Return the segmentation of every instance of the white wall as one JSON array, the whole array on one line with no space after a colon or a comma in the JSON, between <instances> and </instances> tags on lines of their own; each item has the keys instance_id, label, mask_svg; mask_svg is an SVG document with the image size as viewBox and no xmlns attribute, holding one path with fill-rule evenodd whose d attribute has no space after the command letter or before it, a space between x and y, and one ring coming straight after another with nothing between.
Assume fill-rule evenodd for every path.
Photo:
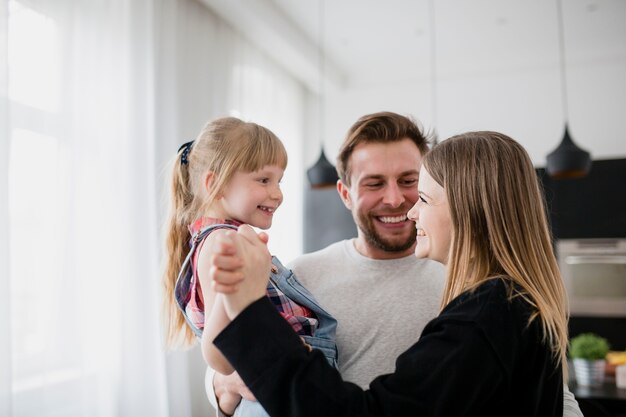
<instances>
[{"instance_id":1,"label":"white wall","mask_svg":"<svg viewBox=\"0 0 626 417\"><path fill-rule=\"evenodd\" d=\"M545 156L558 145L563 135L564 121L559 72L555 64L539 68L531 68L515 72L497 71L487 73L446 74L437 81L437 128L440 138L471 130L498 130L513 137L525 146L536 166L545 166ZM626 158L626 139L622 121L626 114L626 57L610 61L574 63L568 66L570 132L574 141L581 147L589 151L594 159ZM377 111L388 110L413 116L428 128L432 127L430 81L424 80L372 85L359 85L331 91L325 107L326 121L326 147L330 157L334 158L348 127L361 115ZM308 155L310 164L314 155Z\"/></svg>"}]
</instances>

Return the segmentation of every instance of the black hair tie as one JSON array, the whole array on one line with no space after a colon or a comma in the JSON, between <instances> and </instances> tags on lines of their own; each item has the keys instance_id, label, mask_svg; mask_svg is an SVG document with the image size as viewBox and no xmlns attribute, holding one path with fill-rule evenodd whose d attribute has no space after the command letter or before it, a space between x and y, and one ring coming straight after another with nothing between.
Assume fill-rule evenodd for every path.
<instances>
[{"instance_id":1,"label":"black hair tie","mask_svg":"<svg viewBox=\"0 0 626 417\"><path fill-rule=\"evenodd\" d=\"M183 165L187 165L188 163L188 155L194 142L193 140L192 140L181 145L177 152L180 152L182 149L181 158L181 164Z\"/></svg>"}]
</instances>

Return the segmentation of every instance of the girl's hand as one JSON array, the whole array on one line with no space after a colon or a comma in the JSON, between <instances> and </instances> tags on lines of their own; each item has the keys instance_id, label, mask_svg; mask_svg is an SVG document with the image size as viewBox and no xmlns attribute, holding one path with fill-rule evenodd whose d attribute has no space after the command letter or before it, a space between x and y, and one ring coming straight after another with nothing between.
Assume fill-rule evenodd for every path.
<instances>
[{"instance_id":1,"label":"girl's hand","mask_svg":"<svg viewBox=\"0 0 626 417\"><path fill-rule=\"evenodd\" d=\"M210 275L211 274L215 291L224 293L224 304L228 317L232 320L251 303L266 295L266 290L271 268L271 257L266 246L268 239L265 233L258 235L249 225L242 225L237 232L229 231L218 236L218 251L213 259ZM239 269L235 266L243 264Z\"/></svg>"}]
</instances>

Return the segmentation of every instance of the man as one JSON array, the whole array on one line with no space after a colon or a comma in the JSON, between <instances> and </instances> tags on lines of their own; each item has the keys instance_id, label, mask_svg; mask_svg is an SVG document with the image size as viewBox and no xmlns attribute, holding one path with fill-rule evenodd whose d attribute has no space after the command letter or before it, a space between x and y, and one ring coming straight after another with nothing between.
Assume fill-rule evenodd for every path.
<instances>
[{"instance_id":1,"label":"man","mask_svg":"<svg viewBox=\"0 0 626 417\"><path fill-rule=\"evenodd\" d=\"M395 359L417 339L427 322L438 314L444 282L444 267L433 261L416 259L413 254L416 240L415 223L407 219L406 214L418 199L417 186L422 155L428 151L427 142L418 127L406 117L391 113L378 113L362 117L351 127L337 159L337 169L340 179L337 184L337 189L344 204L351 212L357 227L358 238L335 243L322 250L300 257L290 266L300 281L338 321L337 336L339 370L344 378L365 388L377 375L392 372Z\"/></svg>"},{"instance_id":2,"label":"man","mask_svg":"<svg viewBox=\"0 0 626 417\"><path fill-rule=\"evenodd\" d=\"M393 371L395 359L413 344L427 323L438 314L445 279L443 266L433 261L416 259L413 254L416 242L415 223L407 219L406 214L418 199L417 185L422 156L428 151L427 142L419 128L410 119L394 113L382 112L363 116L350 129L337 159L338 182L337 189L344 204L351 212L358 229L357 238L334 243L319 251L298 257L290 266L298 278L337 321L338 366L343 378L366 388L376 376ZM224 411L230 412L234 401L242 394L251 399L250 394L237 377L215 376L215 397L211 391L212 372L207 377L208 396L212 401L217 397ZM564 398L564 415L569 417L582 416L573 395L565 389Z\"/></svg>"}]
</instances>

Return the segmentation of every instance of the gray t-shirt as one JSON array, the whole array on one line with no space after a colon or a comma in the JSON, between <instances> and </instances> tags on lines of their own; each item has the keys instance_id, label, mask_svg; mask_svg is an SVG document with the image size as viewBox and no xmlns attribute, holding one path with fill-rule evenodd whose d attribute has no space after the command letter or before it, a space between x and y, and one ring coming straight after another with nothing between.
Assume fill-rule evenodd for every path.
<instances>
[{"instance_id":1,"label":"gray t-shirt","mask_svg":"<svg viewBox=\"0 0 626 417\"><path fill-rule=\"evenodd\" d=\"M376 260L363 256L355 249L353 240L342 240L319 251L301 256L289 265L300 282L313 294L320 304L338 321L337 334L337 343L339 350L339 369L345 380L353 382L365 388L376 376L393 372L396 358L418 340L425 325L438 314L445 277L444 266L431 260L418 260L412 255L400 259Z\"/></svg>"}]
</instances>

